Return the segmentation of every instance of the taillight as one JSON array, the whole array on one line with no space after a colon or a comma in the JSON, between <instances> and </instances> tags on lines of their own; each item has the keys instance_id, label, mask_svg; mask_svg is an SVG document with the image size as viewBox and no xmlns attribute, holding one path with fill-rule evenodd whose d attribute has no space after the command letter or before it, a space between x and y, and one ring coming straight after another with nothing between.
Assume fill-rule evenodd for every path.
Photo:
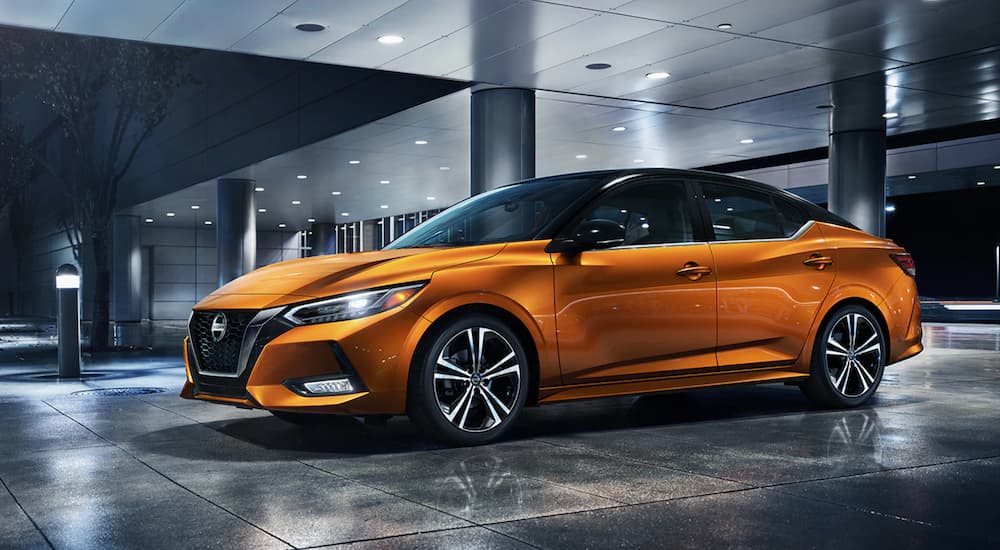
<instances>
[{"instance_id":1,"label":"taillight","mask_svg":"<svg viewBox=\"0 0 1000 550\"><path fill-rule=\"evenodd\" d=\"M901 269L911 277L916 277L916 270L915 263L912 257L909 253L894 253L889 255Z\"/></svg>"}]
</instances>

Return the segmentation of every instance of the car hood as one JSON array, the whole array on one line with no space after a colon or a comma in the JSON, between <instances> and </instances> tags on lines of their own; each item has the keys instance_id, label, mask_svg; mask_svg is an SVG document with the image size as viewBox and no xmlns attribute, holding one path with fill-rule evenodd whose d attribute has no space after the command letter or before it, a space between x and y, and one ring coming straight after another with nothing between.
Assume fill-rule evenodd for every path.
<instances>
[{"instance_id":1,"label":"car hood","mask_svg":"<svg viewBox=\"0 0 1000 550\"><path fill-rule=\"evenodd\" d=\"M331 255L287 261L263 267L236 279L217 289L198 304L194 309L259 309L279 306L363 289L430 279L434 271L491 257L503 249L503 244L450 248L414 248Z\"/></svg>"}]
</instances>

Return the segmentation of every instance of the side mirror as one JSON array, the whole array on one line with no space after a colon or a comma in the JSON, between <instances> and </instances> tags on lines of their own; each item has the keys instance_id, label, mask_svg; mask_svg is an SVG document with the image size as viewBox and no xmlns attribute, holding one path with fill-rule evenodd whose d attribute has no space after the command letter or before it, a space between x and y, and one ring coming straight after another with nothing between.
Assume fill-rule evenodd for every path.
<instances>
[{"instance_id":1,"label":"side mirror","mask_svg":"<svg viewBox=\"0 0 1000 550\"><path fill-rule=\"evenodd\" d=\"M625 227L617 222L606 219L589 219L580 223L569 238L554 239L546 248L546 252L574 254L589 250L609 248L623 244L625 240Z\"/></svg>"}]
</instances>

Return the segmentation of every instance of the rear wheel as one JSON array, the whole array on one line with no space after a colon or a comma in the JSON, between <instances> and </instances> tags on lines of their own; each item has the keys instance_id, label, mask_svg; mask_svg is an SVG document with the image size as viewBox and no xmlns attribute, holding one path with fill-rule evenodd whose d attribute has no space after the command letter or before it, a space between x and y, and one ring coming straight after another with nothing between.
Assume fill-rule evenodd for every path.
<instances>
[{"instance_id":1,"label":"rear wheel","mask_svg":"<svg viewBox=\"0 0 1000 550\"><path fill-rule=\"evenodd\" d=\"M450 322L434 333L432 342L423 348L423 353L414 366L409 395L409 413L415 422L435 438L456 445L476 445L494 441L505 433L515 421L524 405L528 388L528 365L525 350L515 331L498 319L483 315L475 315Z\"/></svg>"},{"instance_id":2,"label":"rear wheel","mask_svg":"<svg viewBox=\"0 0 1000 550\"><path fill-rule=\"evenodd\" d=\"M877 318L866 308L856 305L848 305L838 309L831 315L817 334L814 350L810 377L802 386L804 393L812 400L827 407L844 408L859 406L868 401L878 388L883 375L887 353L886 336Z\"/></svg>"}]
</instances>

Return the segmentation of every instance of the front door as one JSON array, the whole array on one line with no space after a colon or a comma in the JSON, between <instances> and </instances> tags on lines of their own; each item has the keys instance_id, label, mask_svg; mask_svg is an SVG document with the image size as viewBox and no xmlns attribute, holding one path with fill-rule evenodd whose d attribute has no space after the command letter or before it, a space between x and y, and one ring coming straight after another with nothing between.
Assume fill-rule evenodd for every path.
<instances>
[{"instance_id":1,"label":"front door","mask_svg":"<svg viewBox=\"0 0 1000 550\"><path fill-rule=\"evenodd\" d=\"M576 255L555 254L553 258L556 322L563 384L574 384L660 376L684 371L715 368L716 322L716 279L709 245L696 238L692 198L684 182L645 177L613 189L590 206L580 220L607 219L625 226L625 243L613 248L586 251Z\"/></svg>"}]
</instances>

